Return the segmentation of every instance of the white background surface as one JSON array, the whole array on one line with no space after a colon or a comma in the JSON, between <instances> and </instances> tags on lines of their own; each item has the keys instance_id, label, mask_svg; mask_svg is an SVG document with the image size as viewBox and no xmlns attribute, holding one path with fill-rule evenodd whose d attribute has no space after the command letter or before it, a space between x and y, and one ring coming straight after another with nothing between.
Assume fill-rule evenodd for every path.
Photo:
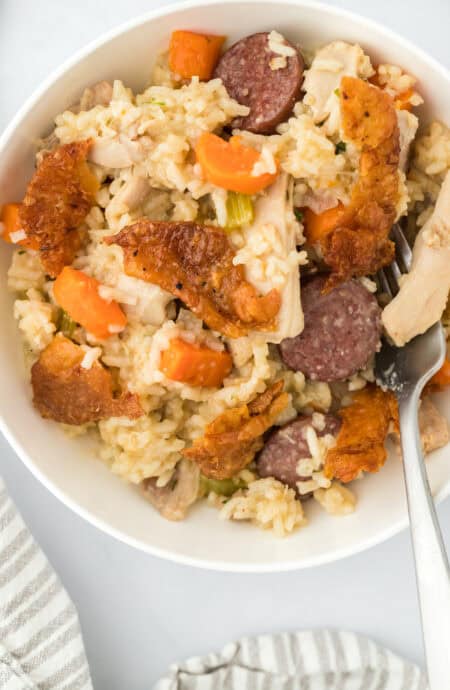
<instances>
[{"instance_id":1,"label":"white background surface","mask_svg":"<svg viewBox=\"0 0 450 690\"><path fill-rule=\"evenodd\" d=\"M368 635L421 664L423 659L410 542L406 533L366 553L329 566L301 572L276 575L237 575L208 572L170 564L135 551L96 531L64 507L34 479L0 437L0 471L24 517L53 564L79 609L95 690L138 690L150 688L171 662L189 655L205 653L240 635L325 626L354 630ZM163 2L153 0L0 0L0 131L39 82L73 52L100 33ZM407 36L450 67L447 29L450 25L450 0L376 0L336 0L332 3L370 16ZM450 542L450 500L439 511L446 538Z\"/></svg>"}]
</instances>

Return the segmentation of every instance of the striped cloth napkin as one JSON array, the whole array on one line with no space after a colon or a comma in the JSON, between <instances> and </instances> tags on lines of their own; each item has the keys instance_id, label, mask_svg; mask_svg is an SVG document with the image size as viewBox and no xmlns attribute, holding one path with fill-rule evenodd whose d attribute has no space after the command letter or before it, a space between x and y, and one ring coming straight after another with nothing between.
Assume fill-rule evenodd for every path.
<instances>
[{"instance_id":1,"label":"striped cloth napkin","mask_svg":"<svg viewBox=\"0 0 450 690\"><path fill-rule=\"evenodd\" d=\"M228 644L219 654L211 654L203 658L192 658L182 664L172 666L167 676L157 683L154 690L427 690L426 680L417 667L405 661L368 639L351 633L321 630L315 631L242 638L239 642Z\"/></svg>"},{"instance_id":2,"label":"striped cloth napkin","mask_svg":"<svg viewBox=\"0 0 450 690\"><path fill-rule=\"evenodd\" d=\"M328 631L315 631L248 638L229 644L219 653L173 665L166 676L157 683L154 690L426 690L426 682L419 669L369 640L351 633ZM0 690L93 690L76 610L48 562L29 532L10 499L0 478ZM135 690L127 687L107 690Z\"/></svg>"},{"instance_id":3,"label":"striped cloth napkin","mask_svg":"<svg viewBox=\"0 0 450 690\"><path fill-rule=\"evenodd\" d=\"M32 537L7 494L3 483L0 478L0 689L5 690L93 690L84 649L76 610L47 560Z\"/></svg>"}]
</instances>

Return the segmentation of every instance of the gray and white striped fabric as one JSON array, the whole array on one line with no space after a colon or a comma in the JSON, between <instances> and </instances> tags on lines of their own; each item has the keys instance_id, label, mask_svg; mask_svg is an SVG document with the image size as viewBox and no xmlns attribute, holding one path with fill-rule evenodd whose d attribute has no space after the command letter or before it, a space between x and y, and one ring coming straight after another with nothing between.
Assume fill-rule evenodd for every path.
<instances>
[{"instance_id":1,"label":"gray and white striped fabric","mask_svg":"<svg viewBox=\"0 0 450 690\"><path fill-rule=\"evenodd\" d=\"M220 652L172 666L167 675L157 683L154 690L426 690L427 684L419 669L365 638L349 633L324 630L248 638L229 644ZM76 610L45 557L31 536L8 496L0 478L0 690L93 690L84 650Z\"/></svg>"},{"instance_id":2,"label":"gray and white striped fabric","mask_svg":"<svg viewBox=\"0 0 450 690\"><path fill-rule=\"evenodd\" d=\"M8 497L3 483L0 478L0 689L8 690L92 690L88 665L86 659L76 610L53 570L27 529L12 502Z\"/></svg>"},{"instance_id":3,"label":"gray and white striped fabric","mask_svg":"<svg viewBox=\"0 0 450 690\"><path fill-rule=\"evenodd\" d=\"M427 690L426 680L417 667L405 661L366 638L351 633L322 630L317 631L244 638L238 642L227 645L220 653L201 658L192 658L184 663L171 667L168 675L157 683L153 690Z\"/></svg>"}]
</instances>

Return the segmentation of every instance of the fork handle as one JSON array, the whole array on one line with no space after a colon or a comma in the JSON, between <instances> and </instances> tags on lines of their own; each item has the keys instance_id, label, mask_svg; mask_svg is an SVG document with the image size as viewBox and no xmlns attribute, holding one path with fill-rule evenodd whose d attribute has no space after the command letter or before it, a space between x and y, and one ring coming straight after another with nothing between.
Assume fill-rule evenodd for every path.
<instances>
[{"instance_id":1,"label":"fork handle","mask_svg":"<svg viewBox=\"0 0 450 690\"><path fill-rule=\"evenodd\" d=\"M415 562L426 660L429 684L429 690L443 690L450 687L450 572L448 560L429 485L422 452L417 422L420 390L416 390L412 395L399 400L399 407L401 439L409 515Z\"/></svg>"}]
</instances>

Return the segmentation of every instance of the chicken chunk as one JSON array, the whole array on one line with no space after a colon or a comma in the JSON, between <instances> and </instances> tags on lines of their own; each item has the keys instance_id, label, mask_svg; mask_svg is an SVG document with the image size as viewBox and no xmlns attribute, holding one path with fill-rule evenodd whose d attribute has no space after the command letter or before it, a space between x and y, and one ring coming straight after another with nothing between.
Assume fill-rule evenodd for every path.
<instances>
[{"instance_id":1,"label":"chicken chunk","mask_svg":"<svg viewBox=\"0 0 450 690\"><path fill-rule=\"evenodd\" d=\"M78 104L71 109L74 114L83 111L87 111L99 105L103 106L107 106L109 105L113 95L113 87L111 83L105 80L103 80L96 83L92 86L85 89Z\"/></svg>"},{"instance_id":2,"label":"chicken chunk","mask_svg":"<svg viewBox=\"0 0 450 690\"><path fill-rule=\"evenodd\" d=\"M84 352L82 348L63 336L57 335L42 353L31 369L31 381L34 395L33 402L42 417L70 425L80 425L90 422L95 422L105 418L125 416L133 419L141 416L143 412L137 394L123 393L118 397L113 396L113 382L111 373L95 361L88 369L83 366Z\"/></svg>"},{"instance_id":3,"label":"chicken chunk","mask_svg":"<svg viewBox=\"0 0 450 690\"><path fill-rule=\"evenodd\" d=\"M397 110L397 116L400 139L400 146L399 167L401 171L406 171L408 163L410 148L413 141L416 135L419 124L417 116L407 110Z\"/></svg>"},{"instance_id":4,"label":"chicken chunk","mask_svg":"<svg viewBox=\"0 0 450 690\"><path fill-rule=\"evenodd\" d=\"M418 414L419 432L423 453L426 455L437 449L446 445L450 439L448 423L446 419L440 412L427 394L421 401ZM402 453L399 433L395 432L392 436L396 451L401 457Z\"/></svg>"},{"instance_id":5,"label":"chicken chunk","mask_svg":"<svg viewBox=\"0 0 450 690\"><path fill-rule=\"evenodd\" d=\"M36 165L39 166L46 155L54 150L59 146L60 142L53 129L48 136L42 139L38 140L37 146L38 148L36 155Z\"/></svg>"},{"instance_id":6,"label":"chicken chunk","mask_svg":"<svg viewBox=\"0 0 450 690\"><path fill-rule=\"evenodd\" d=\"M419 411L419 428L420 436L424 453L427 454L437 449L446 445L449 441L449 427L446 418L440 412L428 396L422 399Z\"/></svg>"},{"instance_id":7,"label":"chicken chunk","mask_svg":"<svg viewBox=\"0 0 450 690\"><path fill-rule=\"evenodd\" d=\"M186 459L182 459L178 464L172 478L166 486L158 487L156 478L145 479L140 486L143 495L159 512L165 518L172 521L179 521L184 519L190 506L197 500L199 494L200 472L198 465Z\"/></svg>"},{"instance_id":8,"label":"chicken chunk","mask_svg":"<svg viewBox=\"0 0 450 690\"><path fill-rule=\"evenodd\" d=\"M317 51L310 68L306 73L303 88L305 92L304 102L310 106L316 123L322 123L323 131L329 136L339 132L341 113L337 94L343 76L364 77L372 76L373 72L369 59L358 44L352 44L342 41L335 41L326 45Z\"/></svg>"},{"instance_id":9,"label":"chicken chunk","mask_svg":"<svg viewBox=\"0 0 450 690\"><path fill-rule=\"evenodd\" d=\"M116 235L106 238L107 243L123 247L125 272L129 275L156 284L180 299L211 328L229 337L238 337L246 334L251 330L274 330L280 305L280 293L274 288L263 296L258 294L254 286L246 281L243 266L232 264L235 253L223 229L210 227L191 222L174 222L152 221L143 219L126 228Z\"/></svg>"},{"instance_id":10,"label":"chicken chunk","mask_svg":"<svg viewBox=\"0 0 450 690\"><path fill-rule=\"evenodd\" d=\"M151 188L148 179L134 175L128 180L113 198L106 208L106 217L110 227L114 228L122 215L133 211L143 204L150 192Z\"/></svg>"},{"instance_id":11,"label":"chicken chunk","mask_svg":"<svg viewBox=\"0 0 450 690\"><path fill-rule=\"evenodd\" d=\"M426 331L441 318L445 309L450 288L450 172L448 172L441 189L434 211L419 233L414 244L412 263L409 273L402 278L399 292L382 312L382 322L387 333L396 346L403 346L413 338Z\"/></svg>"},{"instance_id":12,"label":"chicken chunk","mask_svg":"<svg viewBox=\"0 0 450 690\"><path fill-rule=\"evenodd\" d=\"M145 155L145 150L141 142L132 140L124 135L120 135L110 138L96 138L93 142L92 146L89 152L89 160L98 165L108 168L117 169L126 168L142 161Z\"/></svg>"},{"instance_id":13,"label":"chicken chunk","mask_svg":"<svg viewBox=\"0 0 450 690\"><path fill-rule=\"evenodd\" d=\"M296 250L296 230L295 223L289 219L288 214L292 212L292 202L287 173L280 173L275 181L257 200L255 204L255 216L252 225L245 229L245 239L247 244L257 243L264 227L274 227L281 241L282 247L282 254L277 254L277 258L287 264L289 255ZM300 295L300 278L298 265L292 265L286 277L284 285L280 287L281 297L281 306L278 314L276 331L267 333L267 342L278 343L285 338L297 336L303 329L304 323ZM267 293L272 286L270 278L258 279L259 258L254 270L251 261L245 264L247 278L263 293Z\"/></svg>"}]
</instances>

